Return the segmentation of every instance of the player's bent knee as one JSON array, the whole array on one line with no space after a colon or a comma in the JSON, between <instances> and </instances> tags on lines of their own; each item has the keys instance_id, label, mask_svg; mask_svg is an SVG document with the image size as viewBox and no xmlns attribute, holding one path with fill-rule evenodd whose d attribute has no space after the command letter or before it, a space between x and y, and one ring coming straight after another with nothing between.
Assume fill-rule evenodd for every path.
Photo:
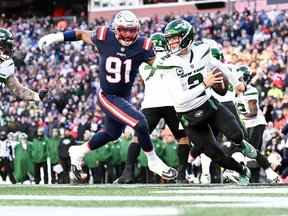
<instances>
[{"instance_id":1,"label":"player's bent knee","mask_svg":"<svg viewBox=\"0 0 288 216\"><path fill-rule=\"evenodd\" d=\"M136 125L134 128L137 134L138 133L142 134L145 133L149 133L148 124L146 120L145 119L141 119Z\"/></svg>"}]
</instances>

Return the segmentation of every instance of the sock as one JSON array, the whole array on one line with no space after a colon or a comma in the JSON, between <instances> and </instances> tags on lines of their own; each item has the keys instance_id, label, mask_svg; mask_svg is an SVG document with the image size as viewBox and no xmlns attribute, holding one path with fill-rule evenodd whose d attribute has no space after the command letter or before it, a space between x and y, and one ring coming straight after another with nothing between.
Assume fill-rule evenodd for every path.
<instances>
[{"instance_id":1,"label":"sock","mask_svg":"<svg viewBox=\"0 0 288 216\"><path fill-rule=\"evenodd\" d=\"M179 144L177 147L177 153L179 161L179 166L187 167L185 166L187 166L187 162L189 154L190 149L189 145L183 144Z\"/></svg>"},{"instance_id":2,"label":"sock","mask_svg":"<svg viewBox=\"0 0 288 216\"><path fill-rule=\"evenodd\" d=\"M126 164L132 166L137 162L137 159L140 153L141 148L139 144L134 142L133 142L129 145L128 149L127 162Z\"/></svg>"},{"instance_id":3,"label":"sock","mask_svg":"<svg viewBox=\"0 0 288 216\"><path fill-rule=\"evenodd\" d=\"M201 154L200 156L202 168L202 175L210 175L210 167L211 159L207 156L205 154Z\"/></svg>"},{"instance_id":4,"label":"sock","mask_svg":"<svg viewBox=\"0 0 288 216\"><path fill-rule=\"evenodd\" d=\"M150 159L150 161L154 161L158 159L158 157L155 151L154 152L154 148L152 151L146 152L144 151L145 154L149 162Z\"/></svg>"}]
</instances>

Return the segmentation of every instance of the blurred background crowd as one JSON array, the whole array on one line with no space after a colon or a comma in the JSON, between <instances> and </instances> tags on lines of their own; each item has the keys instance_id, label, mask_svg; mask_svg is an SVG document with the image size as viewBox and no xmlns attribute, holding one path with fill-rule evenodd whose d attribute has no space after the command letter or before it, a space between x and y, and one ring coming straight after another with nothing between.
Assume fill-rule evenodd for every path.
<instances>
[{"instance_id":1,"label":"blurred background crowd","mask_svg":"<svg viewBox=\"0 0 288 216\"><path fill-rule=\"evenodd\" d=\"M53 183L69 183L69 160L68 149L70 145L77 145L89 139L91 135L102 127L102 113L97 103L97 92L99 88L98 67L99 57L94 47L78 42L58 44L43 52L37 48L37 42L42 35L61 30L67 30L76 28L93 30L97 25L110 25L111 21L101 18L88 23L84 16L61 25L50 17L18 18L9 19L3 13L0 19L0 26L11 30L15 37L15 47L14 60L17 67L16 74L20 81L36 91L47 87L55 97L42 104L17 100L2 84L0 88L0 123L1 131L0 144L6 140L12 143L8 161L14 161L10 165L0 166L0 173L5 180L8 169L15 174L9 177L11 182L23 182L28 179L38 182L48 183L48 178ZM214 13L193 15L186 14L181 17L190 22L196 29L195 41L202 38L212 38L222 45L226 63L249 65L254 76L252 81L257 87L260 93L261 107L265 114L268 125L263 135L264 139L262 149L269 158L274 168L288 183L288 139L285 127L288 121L288 11L280 10L253 12L247 9L241 12L222 13L218 12ZM94 177L89 181L96 183L111 182L121 174L126 157L128 145L133 135L131 129L127 130L120 139L93 152L85 158L87 169L92 169L88 173ZM153 139L159 154L168 165L177 167L176 141L162 123L153 135ZM149 37L151 33L162 31L167 22L179 17L170 14L166 16L157 16L141 18L141 34ZM139 109L144 96L143 92L144 88L143 83L139 77L134 84L132 95L132 102ZM157 181L148 173L145 158L142 154L139 158L138 173L142 182ZM47 168L47 157L50 161ZM40 173L41 166L44 171Z\"/></svg>"}]
</instances>

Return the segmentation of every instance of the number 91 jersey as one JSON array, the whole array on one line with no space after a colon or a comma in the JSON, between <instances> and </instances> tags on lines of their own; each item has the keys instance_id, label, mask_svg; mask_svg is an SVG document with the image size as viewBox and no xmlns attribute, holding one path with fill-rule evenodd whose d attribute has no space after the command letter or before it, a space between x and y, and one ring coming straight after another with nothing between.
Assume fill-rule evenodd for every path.
<instances>
[{"instance_id":1,"label":"number 91 jersey","mask_svg":"<svg viewBox=\"0 0 288 216\"><path fill-rule=\"evenodd\" d=\"M92 34L92 41L96 46L100 55L100 84L101 88L105 93L119 96L124 97L129 97L131 92L132 85L138 72L138 69L142 62L146 62L152 59L155 55L152 44L152 40L142 37L138 37L134 43L129 46L122 46L118 41L115 36L114 32L110 29L106 27L102 26L97 28Z\"/></svg>"}]
</instances>

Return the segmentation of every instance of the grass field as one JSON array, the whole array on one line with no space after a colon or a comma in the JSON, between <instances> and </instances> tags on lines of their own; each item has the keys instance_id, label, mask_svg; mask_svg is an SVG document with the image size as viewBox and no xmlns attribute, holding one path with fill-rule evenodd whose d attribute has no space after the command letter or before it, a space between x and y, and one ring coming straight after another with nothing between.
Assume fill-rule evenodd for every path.
<instances>
[{"instance_id":1,"label":"grass field","mask_svg":"<svg viewBox=\"0 0 288 216\"><path fill-rule=\"evenodd\" d=\"M227 215L232 216L270 216L274 215L281 216L288 215L288 186L273 186L255 185L246 187L242 187L233 185L209 185L205 186L197 185L181 185L172 184L168 185L112 185L68 186L53 185L49 186L23 185L0 185L0 215L11 216L27 215L48 216L80 216L84 215L111 216L146 216L177 215L186 216L190 215L205 216L222 216Z\"/></svg>"}]
</instances>

